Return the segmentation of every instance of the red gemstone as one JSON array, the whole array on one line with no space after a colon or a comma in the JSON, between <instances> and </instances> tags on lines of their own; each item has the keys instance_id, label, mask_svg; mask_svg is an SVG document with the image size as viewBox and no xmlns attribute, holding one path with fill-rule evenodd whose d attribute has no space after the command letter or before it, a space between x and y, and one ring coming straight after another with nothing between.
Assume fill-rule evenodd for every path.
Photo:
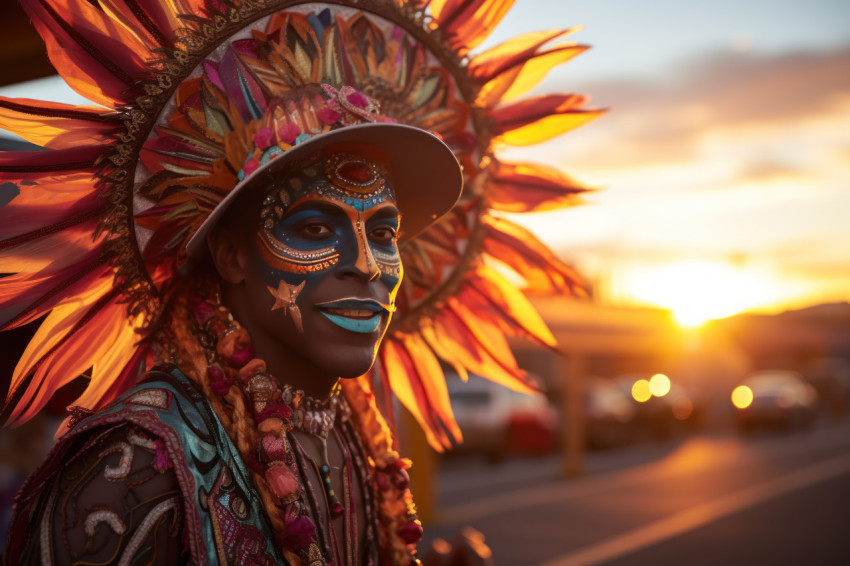
<instances>
[{"instance_id":1,"label":"red gemstone","mask_svg":"<svg viewBox=\"0 0 850 566\"><path fill-rule=\"evenodd\" d=\"M340 178L351 183L361 185L369 183L374 179L374 175L370 166L364 163L355 161L351 161L341 164L336 171Z\"/></svg>"}]
</instances>

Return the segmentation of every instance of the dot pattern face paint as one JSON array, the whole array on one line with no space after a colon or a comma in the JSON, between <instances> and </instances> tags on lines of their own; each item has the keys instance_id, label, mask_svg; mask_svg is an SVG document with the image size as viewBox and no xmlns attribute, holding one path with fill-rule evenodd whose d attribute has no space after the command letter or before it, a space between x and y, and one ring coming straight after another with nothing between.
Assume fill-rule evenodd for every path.
<instances>
[{"instance_id":1,"label":"dot pattern face paint","mask_svg":"<svg viewBox=\"0 0 850 566\"><path fill-rule=\"evenodd\" d=\"M273 310L285 308L302 333L301 312L297 302L300 292L338 269L352 268L370 281L379 280L387 290L390 314L403 272L396 242L399 225L398 212L394 205L394 196L383 167L358 155L336 153L292 172L289 177L271 186L267 191L262 207L256 247L262 266L268 275L268 289L275 299ZM368 322L344 314L321 312L326 319L351 332L369 333L379 329L381 316L375 316Z\"/></svg>"}]
</instances>

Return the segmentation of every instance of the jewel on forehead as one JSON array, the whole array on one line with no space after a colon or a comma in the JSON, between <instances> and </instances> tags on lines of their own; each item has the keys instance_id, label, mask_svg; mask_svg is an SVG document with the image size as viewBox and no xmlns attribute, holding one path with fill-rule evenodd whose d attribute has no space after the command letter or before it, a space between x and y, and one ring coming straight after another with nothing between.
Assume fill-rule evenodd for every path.
<instances>
[{"instance_id":1,"label":"jewel on forehead","mask_svg":"<svg viewBox=\"0 0 850 566\"><path fill-rule=\"evenodd\" d=\"M375 181L377 174L372 166L361 161L347 161L338 165L335 172L339 178L351 184L363 186L371 185Z\"/></svg>"}]
</instances>

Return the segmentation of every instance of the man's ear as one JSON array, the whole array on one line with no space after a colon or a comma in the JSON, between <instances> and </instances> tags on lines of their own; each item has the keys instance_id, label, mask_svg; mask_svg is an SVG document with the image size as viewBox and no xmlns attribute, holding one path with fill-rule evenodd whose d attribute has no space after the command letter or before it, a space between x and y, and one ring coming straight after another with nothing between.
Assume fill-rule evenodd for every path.
<instances>
[{"instance_id":1,"label":"man's ear","mask_svg":"<svg viewBox=\"0 0 850 566\"><path fill-rule=\"evenodd\" d=\"M243 239L232 230L223 228L216 230L211 230L207 238L207 243L212 260L219 275L227 282L235 285L243 282L246 278L245 269L246 254L244 252Z\"/></svg>"}]
</instances>

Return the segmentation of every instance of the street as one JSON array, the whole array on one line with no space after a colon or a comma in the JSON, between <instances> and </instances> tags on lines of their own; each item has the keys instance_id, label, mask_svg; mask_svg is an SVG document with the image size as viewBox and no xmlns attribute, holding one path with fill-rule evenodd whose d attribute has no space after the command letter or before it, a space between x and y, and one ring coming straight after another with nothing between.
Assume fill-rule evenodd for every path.
<instances>
[{"instance_id":1,"label":"street","mask_svg":"<svg viewBox=\"0 0 850 566\"><path fill-rule=\"evenodd\" d=\"M779 565L850 565L850 421L838 425L818 424L813 430L787 435L758 435L743 439L733 432L698 435L663 443L637 445L616 451L589 453L585 461L585 475L578 479L560 479L561 458L557 456L509 461L494 467L472 460L444 462L438 485L439 503L437 520L426 526L425 546L436 537L448 538L465 524L482 531L498 565L576 566L594 564L629 566L676 564L740 566L760 564Z\"/></svg>"}]
</instances>

